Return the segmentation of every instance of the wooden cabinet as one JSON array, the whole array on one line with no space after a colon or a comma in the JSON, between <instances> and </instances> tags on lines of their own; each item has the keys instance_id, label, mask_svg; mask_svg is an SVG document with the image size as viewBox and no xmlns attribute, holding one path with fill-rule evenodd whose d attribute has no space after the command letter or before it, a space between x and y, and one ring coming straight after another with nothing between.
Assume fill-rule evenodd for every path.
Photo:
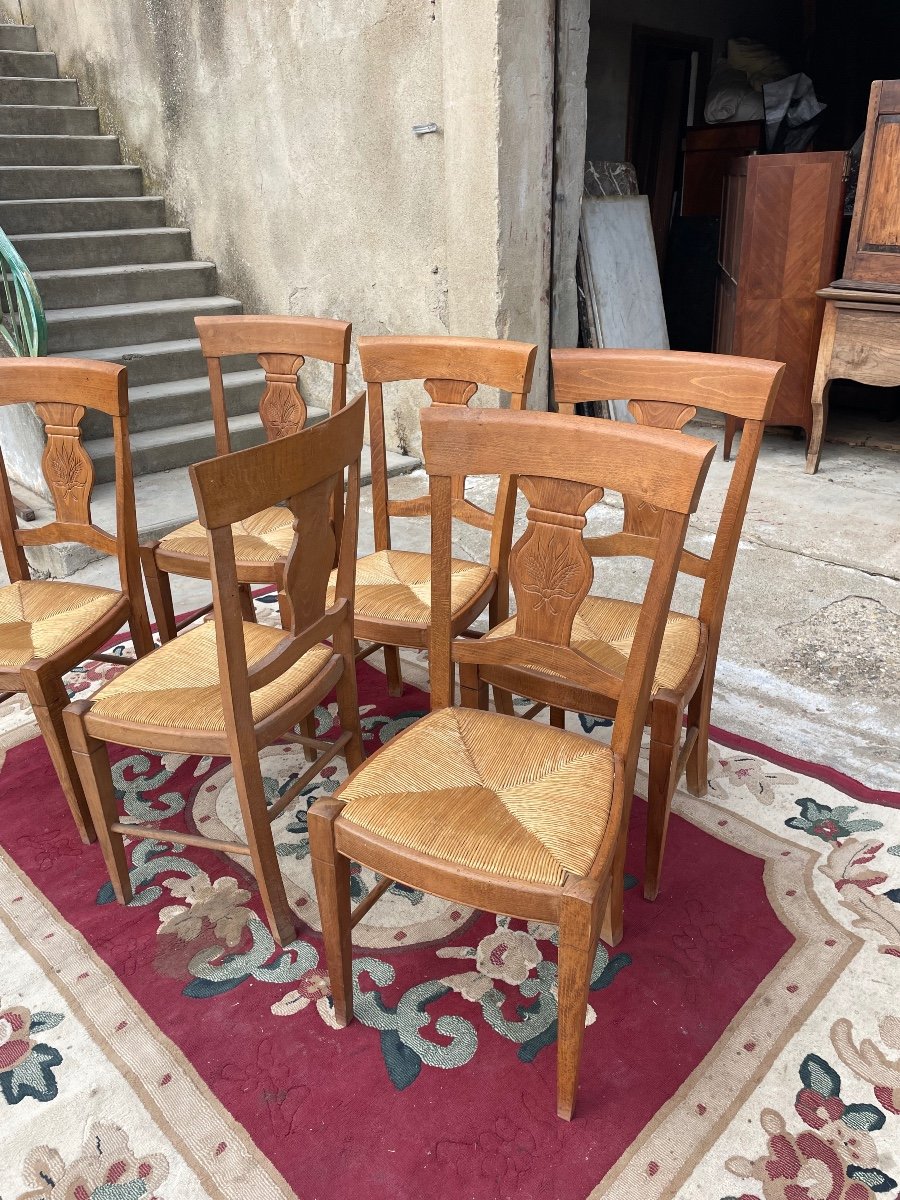
<instances>
[{"instance_id":1,"label":"wooden cabinet","mask_svg":"<svg viewBox=\"0 0 900 1200\"><path fill-rule=\"evenodd\" d=\"M845 154L838 152L744 157L733 162L726 179L722 211L714 350L718 352L783 361L787 365L770 424L802 427L809 439L813 419L810 398L824 303L815 293L834 278L842 213ZM736 422L730 419L726 425L725 458L729 457Z\"/></svg>"},{"instance_id":2,"label":"wooden cabinet","mask_svg":"<svg viewBox=\"0 0 900 1200\"><path fill-rule=\"evenodd\" d=\"M680 215L719 217L722 202L723 182L733 161L737 158L760 151L765 143L765 127L762 121L733 122L710 126L699 126L687 130L684 139L683 183Z\"/></svg>"},{"instance_id":3,"label":"wooden cabinet","mask_svg":"<svg viewBox=\"0 0 900 1200\"><path fill-rule=\"evenodd\" d=\"M847 286L900 291L900 79L873 82L850 236L841 286Z\"/></svg>"}]
</instances>

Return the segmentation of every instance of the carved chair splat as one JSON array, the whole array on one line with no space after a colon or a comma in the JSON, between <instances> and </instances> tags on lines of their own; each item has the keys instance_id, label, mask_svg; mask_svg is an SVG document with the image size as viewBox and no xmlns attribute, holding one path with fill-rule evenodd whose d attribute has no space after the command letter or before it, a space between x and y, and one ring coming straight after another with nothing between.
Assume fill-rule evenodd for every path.
<instances>
[{"instance_id":1,"label":"carved chair splat","mask_svg":"<svg viewBox=\"0 0 900 1200\"><path fill-rule=\"evenodd\" d=\"M309 411L297 377L308 360L319 360L332 365L331 414L338 412L345 405L351 329L349 322L316 318L243 315L194 318L207 366L217 455L230 454L231 444L222 360L235 355L254 355L265 376L257 409L268 441L292 435L304 427ZM196 520L141 548L141 557L161 641L168 641L196 617L212 610L212 603L179 622L175 618L169 576L173 574L199 578L210 578L206 532ZM250 587L254 584L277 585L280 566L292 538L290 516L284 508L276 506L251 515L234 530L239 585L246 620L255 620Z\"/></svg>"},{"instance_id":2,"label":"carved chair splat","mask_svg":"<svg viewBox=\"0 0 900 1200\"><path fill-rule=\"evenodd\" d=\"M26 692L82 841L93 842L95 833L85 796L75 768L61 713L69 700L62 677L86 658L109 660L100 648L126 623L129 627L136 657L146 654L152 647L139 561L128 423L127 370L122 366L79 359L43 358L0 360L0 404L32 403L47 435L41 466L55 508L55 519L42 527L19 528L5 466L0 454L0 542L10 583L0 589L0 690L4 697ZM25 552L26 546L47 546L61 542L77 542L117 558L121 590L84 585L64 580L32 580ZM112 534L92 523L91 505L95 469L82 441L81 422L87 409L103 412L112 420L115 461L116 534ZM112 661L123 664L134 659L118 655Z\"/></svg>"},{"instance_id":3,"label":"carved chair splat","mask_svg":"<svg viewBox=\"0 0 900 1200\"><path fill-rule=\"evenodd\" d=\"M630 803L644 720L689 516L694 511L716 444L666 431L551 414L474 411L443 406L422 413L423 447L432 505L431 658L432 712L405 730L351 776L336 794L313 804L308 819L312 859L337 1024L353 1020L352 929L369 904L350 909L350 862L362 863L384 877L480 909L559 925L557 1112L567 1120L573 1115L591 969L599 935L609 937L610 912L619 901ZM461 461L471 474L515 476L529 503L527 528L511 555L511 579L523 618L515 632L492 641L454 638L451 600L453 481ZM626 668L617 680L572 644L572 620L592 581L593 563L583 544L585 513L606 487L636 496L661 510L651 572ZM532 663L536 657L549 672L558 662L579 663L590 686L615 686L618 708L610 747L576 734L486 710L488 672ZM460 667L464 708L452 708L454 663Z\"/></svg>"},{"instance_id":4,"label":"carved chair splat","mask_svg":"<svg viewBox=\"0 0 900 1200\"><path fill-rule=\"evenodd\" d=\"M393 549L391 517L430 517L432 503L429 494L403 499L390 499L387 476L383 384L421 380L434 408L464 409L483 385L509 394L509 409L523 411L531 385L537 347L524 343L476 338L389 336L359 338L359 352L368 395L375 553L361 558L357 566L356 637L367 644L358 653L363 658L383 648L390 695L401 695L403 686L398 647L426 648L429 635L429 607L427 587L430 576L430 555ZM501 479L493 513L465 498L465 472L459 469L452 482L453 518L491 533L490 563L484 565L459 559L454 561L453 633L463 633L487 607L493 624L508 611L507 554L512 532L511 479Z\"/></svg>"},{"instance_id":5,"label":"carved chair splat","mask_svg":"<svg viewBox=\"0 0 900 1200\"><path fill-rule=\"evenodd\" d=\"M272 937L285 946L295 934L270 824L339 752L353 770L363 761L354 660L353 599L365 403L362 394L327 420L287 437L195 465L190 470L201 524L208 535L214 618L165 643L85 701L67 707L65 723L117 899L127 904L132 894L122 838L160 838L159 828L120 821L110 771L107 742L158 751L229 756L247 842L226 842L178 832L177 841L250 857ZM280 572L288 628L281 630L246 621L242 610L233 527L256 512L280 502L286 504L293 535ZM294 741L313 753L311 764L267 810L259 757L262 749L278 740ZM315 709L335 687L342 732L334 742L292 732L297 726L308 731ZM326 606L326 593L336 551L338 564L336 590ZM330 518L340 508L341 520Z\"/></svg>"}]
</instances>

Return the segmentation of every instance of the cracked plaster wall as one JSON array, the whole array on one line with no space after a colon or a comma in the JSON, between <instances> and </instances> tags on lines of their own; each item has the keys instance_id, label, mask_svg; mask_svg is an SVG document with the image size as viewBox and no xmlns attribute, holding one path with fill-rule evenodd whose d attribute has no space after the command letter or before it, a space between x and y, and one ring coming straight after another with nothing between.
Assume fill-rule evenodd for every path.
<instances>
[{"instance_id":1,"label":"cracked plaster wall","mask_svg":"<svg viewBox=\"0 0 900 1200\"><path fill-rule=\"evenodd\" d=\"M124 159L144 168L147 193L164 195L170 224L183 223L192 229L195 256L217 263L221 292L240 298L247 310L351 318L355 333L450 333L547 341L552 54L549 0L365 0L259 0L251 6L244 0L0 0L3 19L35 24L40 48L57 52L61 75L77 77L84 102L99 106L103 131L120 135ZM386 390L388 437L395 448L417 450L419 443L415 406L425 395L417 388ZM533 403L546 406L546 373L542 364ZM440 133L416 138L413 123L437 122ZM350 384L360 383L354 351Z\"/></svg>"}]
</instances>

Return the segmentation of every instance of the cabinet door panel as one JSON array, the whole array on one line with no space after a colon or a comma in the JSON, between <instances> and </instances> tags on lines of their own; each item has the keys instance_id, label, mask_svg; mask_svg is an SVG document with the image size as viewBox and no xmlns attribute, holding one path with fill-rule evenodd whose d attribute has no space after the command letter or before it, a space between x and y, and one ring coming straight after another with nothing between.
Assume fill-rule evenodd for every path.
<instances>
[{"instance_id":1,"label":"cabinet door panel","mask_svg":"<svg viewBox=\"0 0 900 1200\"><path fill-rule=\"evenodd\" d=\"M900 80L873 82L848 250L844 267L844 278L859 283L879 284L900 289Z\"/></svg>"}]
</instances>

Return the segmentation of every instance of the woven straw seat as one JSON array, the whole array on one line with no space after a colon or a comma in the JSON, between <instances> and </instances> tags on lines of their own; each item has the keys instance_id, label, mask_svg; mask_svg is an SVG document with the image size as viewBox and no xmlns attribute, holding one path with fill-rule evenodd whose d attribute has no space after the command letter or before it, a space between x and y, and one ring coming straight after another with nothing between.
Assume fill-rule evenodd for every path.
<instances>
[{"instance_id":1,"label":"woven straw seat","mask_svg":"<svg viewBox=\"0 0 900 1200\"><path fill-rule=\"evenodd\" d=\"M270 507L232 526L236 562L239 574L242 566L256 566L273 563L287 556L293 540L292 514L285 507ZM164 536L159 545L159 551L184 555L207 561L209 557L207 533L199 521L193 521Z\"/></svg>"},{"instance_id":2,"label":"woven straw seat","mask_svg":"<svg viewBox=\"0 0 900 1200\"><path fill-rule=\"evenodd\" d=\"M342 791L341 819L415 852L506 879L562 887L569 874L584 876L595 858L609 818L614 773L610 748L578 735L497 714L467 709L443 709L428 715L387 746Z\"/></svg>"},{"instance_id":3,"label":"woven straw seat","mask_svg":"<svg viewBox=\"0 0 900 1200\"><path fill-rule=\"evenodd\" d=\"M0 588L0 665L7 667L20 666L33 658L44 659L63 649L77 639L121 601L122 593L105 588L57 581L23 580Z\"/></svg>"},{"instance_id":4,"label":"woven straw seat","mask_svg":"<svg viewBox=\"0 0 900 1200\"><path fill-rule=\"evenodd\" d=\"M571 645L610 672L622 676L626 667L641 610L640 604L610 598L587 596L577 611L572 628ZM654 680L654 689L679 689L695 659L701 635L701 625L695 617L670 611L666 621L662 646ZM488 631L485 637L491 639L509 635L514 632L515 616Z\"/></svg>"},{"instance_id":5,"label":"woven straw seat","mask_svg":"<svg viewBox=\"0 0 900 1200\"><path fill-rule=\"evenodd\" d=\"M423 553L383 550L358 559L355 596L355 614L358 619L382 620L427 626L430 620L431 604L431 556ZM456 616L490 583L492 572L488 567L469 561L453 559L451 563L451 615ZM329 583L328 604L332 603L335 576L333 572Z\"/></svg>"},{"instance_id":6,"label":"woven straw seat","mask_svg":"<svg viewBox=\"0 0 900 1200\"><path fill-rule=\"evenodd\" d=\"M92 697L92 713L107 718L190 731L219 731L225 728L218 669L215 622L209 621L156 649L102 688ZM296 663L271 683L251 693L251 706L254 723L263 720L299 693L327 663L333 652L330 646L322 644L313 647ZM286 639L284 631L244 621L243 630L248 666L252 667Z\"/></svg>"}]
</instances>

